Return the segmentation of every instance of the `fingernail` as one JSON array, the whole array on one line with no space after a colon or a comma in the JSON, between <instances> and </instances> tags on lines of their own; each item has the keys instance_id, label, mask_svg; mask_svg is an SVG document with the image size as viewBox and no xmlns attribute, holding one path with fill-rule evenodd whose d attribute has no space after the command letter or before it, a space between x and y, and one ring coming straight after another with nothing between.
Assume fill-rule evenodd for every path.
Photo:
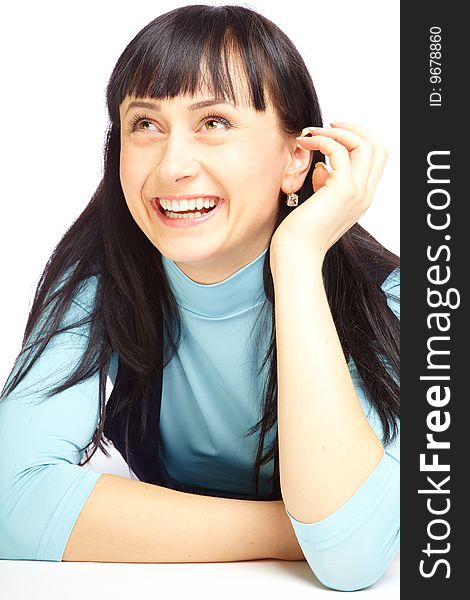
<instances>
[{"instance_id":1,"label":"fingernail","mask_svg":"<svg viewBox=\"0 0 470 600\"><path fill-rule=\"evenodd\" d=\"M305 127L302 131L300 137L304 137L308 135L310 132L319 130L324 129L324 128L320 126L316 127L317 126L312 126L310 127Z\"/></svg>"},{"instance_id":2,"label":"fingernail","mask_svg":"<svg viewBox=\"0 0 470 600\"><path fill-rule=\"evenodd\" d=\"M318 167L323 167L326 171L327 169L327 167L325 163L321 161L318 161L315 165L315 170Z\"/></svg>"}]
</instances>

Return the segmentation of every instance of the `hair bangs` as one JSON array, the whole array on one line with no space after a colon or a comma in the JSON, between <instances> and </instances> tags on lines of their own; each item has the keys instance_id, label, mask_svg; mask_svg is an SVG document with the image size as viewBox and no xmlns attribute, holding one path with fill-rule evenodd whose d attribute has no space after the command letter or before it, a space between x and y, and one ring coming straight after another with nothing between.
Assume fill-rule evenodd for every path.
<instances>
[{"instance_id":1,"label":"hair bangs","mask_svg":"<svg viewBox=\"0 0 470 600\"><path fill-rule=\"evenodd\" d=\"M111 76L107 89L108 108L112 122L119 125L119 107L126 96L139 98L170 99L180 95L194 96L199 93L206 93L212 97L229 101L236 105L245 104L259 111L266 111L266 98L270 96L270 88L266 97L265 85L270 86L268 59L248 22L231 22L230 13L218 11L216 7L209 7L209 18L193 19L168 18L168 14L158 18L145 27L123 52Z\"/></svg>"}]
</instances>

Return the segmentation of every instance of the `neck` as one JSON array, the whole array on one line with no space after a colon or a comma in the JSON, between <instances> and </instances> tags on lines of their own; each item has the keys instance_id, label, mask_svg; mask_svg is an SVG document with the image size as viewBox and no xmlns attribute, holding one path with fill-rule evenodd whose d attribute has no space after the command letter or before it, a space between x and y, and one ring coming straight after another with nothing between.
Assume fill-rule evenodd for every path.
<instances>
[{"instance_id":1,"label":"neck","mask_svg":"<svg viewBox=\"0 0 470 600\"><path fill-rule=\"evenodd\" d=\"M258 247L254 249L250 248L244 253L234 258L230 258L224 255L219 255L210 260L198 261L189 263L177 261L172 261L186 276L194 282L203 285L213 285L224 281L253 261L266 253L268 247L264 246L262 248Z\"/></svg>"},{"instance_id":2,"label":"neck","mask_svg":"<svg viewBox=\"0 0 470 600\"><path fill-rule=\"evenodd\" d=\"M267 248L261 254L223 280L213 283L201 283L193 280L185 274L175 262L162 255L162 264L177 304L181 307L205 317L222 318L246 310L265 300L263 276L263 268Z\"/></svg>"}]
</instances>

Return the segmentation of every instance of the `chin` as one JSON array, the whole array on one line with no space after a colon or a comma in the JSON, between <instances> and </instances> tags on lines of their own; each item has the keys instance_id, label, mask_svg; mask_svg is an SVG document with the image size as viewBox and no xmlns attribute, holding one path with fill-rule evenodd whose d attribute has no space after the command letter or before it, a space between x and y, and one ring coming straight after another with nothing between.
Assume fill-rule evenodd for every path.
<instances>
[{"instance_id":1,"label":"chin","mask_svg":"<svg viewBox=\"0 0 470 600\"><path fill-rule=\"evenodd\" d=\"M188 264L193 263L199 263L212 260L214 258L220 253L215 250L211 251L206 248L204 251L198 250L196 249L192 250L189 248L173 248L169 245L159 245L158 248L163 256L177 263L184 263Z\"/></svg>"}]
</instances>

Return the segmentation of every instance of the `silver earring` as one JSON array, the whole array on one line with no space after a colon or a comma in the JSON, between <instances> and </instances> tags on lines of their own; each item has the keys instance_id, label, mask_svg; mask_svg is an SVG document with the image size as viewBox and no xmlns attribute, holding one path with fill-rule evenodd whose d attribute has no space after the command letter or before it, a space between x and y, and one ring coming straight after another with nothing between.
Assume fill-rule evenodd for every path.
<instances>
[{"instance_id":1,"label":"silver earring","mask_svg":"<svg viewBox=\"0 0 470 600\"><path fill-rule=\"evenodd\" d=\"M298 195L294 193L293 192L293 188L291 188L291 193L287 195L286 205L290 207L294 207L298 205Z\"/></svg>"}]
</instances>

